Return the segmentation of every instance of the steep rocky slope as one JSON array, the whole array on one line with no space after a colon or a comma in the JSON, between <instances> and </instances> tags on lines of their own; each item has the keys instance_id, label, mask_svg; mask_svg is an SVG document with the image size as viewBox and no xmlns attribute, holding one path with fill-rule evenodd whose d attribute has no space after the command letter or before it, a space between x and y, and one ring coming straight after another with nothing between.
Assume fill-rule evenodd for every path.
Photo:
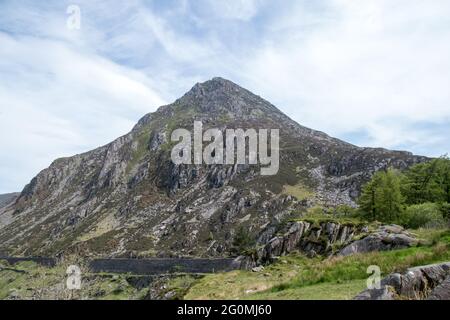
<instances>
[{"instance_id":1,"label":"steep rocky slope","mask_svg":"<svg viewBox=\"0 0 450 320\"><path fill-rule=\"evenodd\" d=\"M272 238L282 221L292 215L297 215L313 204L336 205L342 203L353 204L362 184L376 171L389 166L402 169L427 159L409 153L382 149L360 148L297 124L268 102L231 82L220 78L214 78L193 88L177 101L143 117L131 132L104 146L83 154L57 160L35 177L25 188L12 206L0 209L0 251L12 255L55 255L68 252L88 256L127 256L131 254L168 256L175 255L208 256L227 256L238 226L243 226L263 244ZM170 142L171 131L178 128L192 130L194 120L202 121L204 128L280 129L280 170L276 176L261 176L259 165L174 165L169 156L174 143Z\"/></svg>"},{"instance_id":2,"label":"steep rocky slope","mask_svg":"<svg viewBox=\"0 0 450 320\"><path fill-rule=\"evenodd\" d=\"M12 203L20 194L21 193L10 193L6 194L1 194L0 197L0 208L2 208Z\"/></svg>"}]
</instances>

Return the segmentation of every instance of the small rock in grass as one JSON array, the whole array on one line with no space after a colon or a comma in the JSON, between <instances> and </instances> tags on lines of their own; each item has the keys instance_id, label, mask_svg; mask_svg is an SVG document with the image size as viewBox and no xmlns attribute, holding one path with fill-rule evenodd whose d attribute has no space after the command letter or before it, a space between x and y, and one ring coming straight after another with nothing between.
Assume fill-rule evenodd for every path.
<instances>
[{"instance_id":1,"label":"small rock in grass","mask_svg":"<svg viewBox=\"0 0 450 320\"><path fill-rule=\"evenodd\" d=\"M264 270L264 266L258 266L251 269L253 270L251 271L256 272L260 272Z\"/></svg>"}]
</instances>

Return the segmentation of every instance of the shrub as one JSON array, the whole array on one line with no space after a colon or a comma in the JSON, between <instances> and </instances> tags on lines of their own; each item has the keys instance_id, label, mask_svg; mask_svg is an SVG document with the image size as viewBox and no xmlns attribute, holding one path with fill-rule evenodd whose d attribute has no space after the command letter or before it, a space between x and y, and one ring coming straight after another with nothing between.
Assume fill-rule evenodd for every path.
<instances>
[{"instance_id":1,"label":"shrub","mask_svg":"<svg viewBox=\"0 0 450 320\"><path fill-rule=\"evenodd\" d=\"M422 203L424 204L413 205L409 206L404 212L401 216L399 223L403 224L407 227L415 229L422 227L427 228L440 227L446 225L442 214L439 205L434 203Z\"/></svg>"},{"instance_id":2,"label":"shrub","mask_svg":"<svg viewBox=\"0 0 450 320\"><path fill-rule=\"evenodd\" d=\"M307 212L308 215L317 216L325 215L326 213L326 209L320 206L315 206L310 208L309 208Z\"/></svg>"},{"instance_id":3,"label":"shrub","mask_svg":"<svg viewBox=\"0 0 450 320\"><path fill-rule=\"evenodd\" d=\"M235 236L234 237L231 250L233 254L244 255L248 254L255 245L256 241L255 240L247 229L241 226L237 231Z\"/></svg>"},{"instance_id":4,"label":"shrub","mask_svg":"<svg viewBox=\"0 0 450 320\"><path fill-rule=\"evenodd\" d=\"M450 203L444 203L440 204L440 210L445 220L450 221Z\"/></svg>"},{"instance_id":5,"label":"shrub","mask_svg":"<svg viewBox=\"0 0 450 320\"><path fill-rule=\"evenodd\" d=\"M340 205L335 208L335 215L339 216L343 216L352 217L357 215L357 209L354 208L348 205Z\"/></svg>"}]
</instances>

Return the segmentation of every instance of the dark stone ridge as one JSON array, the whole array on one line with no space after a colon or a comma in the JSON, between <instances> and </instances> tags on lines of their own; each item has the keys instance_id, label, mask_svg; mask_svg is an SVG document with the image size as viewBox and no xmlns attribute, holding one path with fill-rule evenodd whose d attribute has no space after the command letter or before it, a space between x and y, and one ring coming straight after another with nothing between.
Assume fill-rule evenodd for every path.
<instances>
[{"instance_id":1,"label":"dark stone ridge","mask_svg":"<svg viewBox=\"0 0 450 320\"><path fill-rule=\"evenodd\" d=\"M56 262L57 262L55 258L39 257L12 257L0 256L0 260L2 260L7 261L9 265L14 265L21 262L27 261L36 263L40 265L48 267L52 267L56 266Z\"/></svg>"},{"instance_id":2,"label":"dark stone ridge","mask_svg":"<svg viewBox=\"0 0 450 320\"><path fill-rule=\"evenodd\" d=\"M138 275L157 275L175 273L195 273L199 274L204 273L211 273L225 271L230 271L236 269L240 266L236 264L234 259L192 259L184 258L160 259L157 258L153 259L98 259L94 260L89 263L89 268L91 272L100 273L100 272L117 273L130 273Z\"/></svg>"}]
</instances>

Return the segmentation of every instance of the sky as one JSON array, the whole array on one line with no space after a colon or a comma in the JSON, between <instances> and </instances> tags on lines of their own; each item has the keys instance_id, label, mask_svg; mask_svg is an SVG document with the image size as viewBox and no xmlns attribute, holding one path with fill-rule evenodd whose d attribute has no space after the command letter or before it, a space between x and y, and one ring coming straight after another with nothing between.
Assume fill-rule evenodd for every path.
<instances>
[{"instance_id":1,"label":"sky","mask_svg":"<svg viewBox=\"0 0 450 320\"><path fill-rule=\"evenodd\" d=\"M54 159L84 152L105 144L128 132L143 115L175 100L195 84L219 76L231 80L268 100L299 123L360 146L381 147L404 150L427 156L439 156L450 152L450 5L449 0L316 0L285 0L281 2L265 0L219 0L98 1L92 0L68 1L0 0L0 193L20 191L39 171L49 166Z\"/></svg>"}]
</instances>

